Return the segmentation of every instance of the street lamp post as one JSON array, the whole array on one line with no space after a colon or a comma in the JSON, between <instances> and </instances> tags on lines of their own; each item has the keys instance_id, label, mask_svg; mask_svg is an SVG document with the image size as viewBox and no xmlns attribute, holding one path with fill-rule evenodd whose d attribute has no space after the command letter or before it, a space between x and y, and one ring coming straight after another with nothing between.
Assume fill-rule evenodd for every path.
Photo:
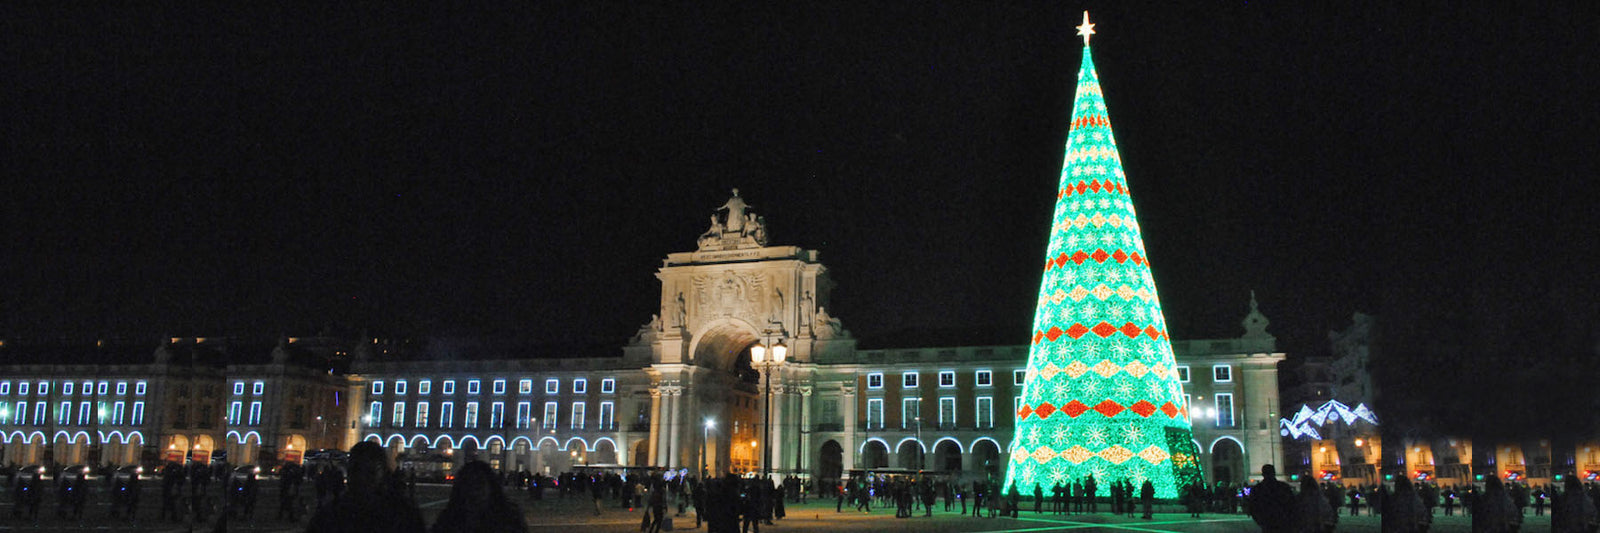
<instances>
[{"instance_id":1,"label":"street lamp post","mask_svg":"<svg viewBox=\"0 0 1600 533\"><path fill-rule=\"evenodd\" d=\"M770 484L771 440L771 382L773 369L782 364L787 352L787 348L780 339L777 343L770 348L759 343L751 348L752 360L760 365L766 375L764 390L764 413L765 424L762 463L763 477L767 477Z\"/></svg>"}]
</instances>

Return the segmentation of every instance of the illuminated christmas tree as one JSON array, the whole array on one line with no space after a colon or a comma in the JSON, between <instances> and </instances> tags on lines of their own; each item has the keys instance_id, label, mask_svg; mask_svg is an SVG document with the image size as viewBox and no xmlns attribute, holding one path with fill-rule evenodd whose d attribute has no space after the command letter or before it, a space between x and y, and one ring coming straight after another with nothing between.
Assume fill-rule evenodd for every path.
<instances>
[{"instance_id":1,"label":"illuminated christmas tree","mask_svg":"<svg viewBox=\"0 0 1600 533\"><path fill-rule=\"evenodd\" d=\"M1037 484L1048 488L1094 475L1101 494L1107 494L1111 480L1129 480L1136 486L1151 479L1160 498L1176 498L1181 486L1200 477L1188 413L1158 297L1088 45L1093 30L1086 12L1079 32L1085 39L1072 116L1035 317L1026 377L1009 463L1006 485L1026 494Z\"/></svg>"}]
</instances>

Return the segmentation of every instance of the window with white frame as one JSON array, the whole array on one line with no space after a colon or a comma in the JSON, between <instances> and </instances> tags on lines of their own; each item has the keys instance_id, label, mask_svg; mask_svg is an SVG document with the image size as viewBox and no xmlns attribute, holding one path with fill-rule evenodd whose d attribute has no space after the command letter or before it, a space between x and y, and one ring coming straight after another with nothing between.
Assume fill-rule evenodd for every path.
<instances>
[{"instance_id":1,"label":"window with white frame","mask_svg":"<svg viewBox=\"0 0 1600 533\"><path fill-rule=\"evenodd\" d=\"M135 395L142 396L146 394L147 388L147 383L143 381L135 382Z\"/></svg>"},{"instance_id":2,"label":"window with white frame","mask_svg":"<svg viewBox=\"0 0 1600 533\"><path fill-rule=\"evenodd\" d=\"M93 383L89 381L81 382L80 389L80 393L85 395L92 394L93 388Z\"/></svg>"},{"instance_id":3,"label":"window with white frame","mask_svg":"<svg viewBox=\"0 0 1600 533\"><path fill-rule=\"evenodd\" d=\"M46 381L42 381L37 383L37 394L43 396L48 395L50 382Z\"/></svg>"},{"instance_id":4,"label":"window with white frame","mask_svg":"<svg viewBox=\"0 0 1600 533\"><path fill-rule=\"evenodd\" d=\"M430 405L426 402L416 402L415 411L415 419L414 426L418 428L425 428L429 426Z\"/></svg>"},{"instance_id":5,"label":"window with white frame","mask_svg":"<svg viewBox=\"0 0 1600 533\"><path fill-rule=\"evenodd\" d=\"M992 373L990 370L979 370L975 372L975 385L981 387L993 386Z\"/></svg>"},{"instance_id":6,"label":"window with white frame","mask_svg":"<svg viewBox=\"0 0 1600 533\"><path fill-rule=\"evenodd\" d=\"M868 430L883 429L883 399L879 398L871 398L867 400L866 422Z\"/></svg>"},{"instance_id":7,"label":"window with white frame","mask_svg":"<svg viewBox=\"0 0 1600 533\"><path fill-rule=\"evenodd\" d=\"M516 429L531 429L531 403L525 401L517 403L515 426Z\"/></svg>"},{"instance_id":8,"label":"window with white frame","mask_svg":"<svg viewBox=\"0 0 1600 533\"><path fill-rule=\"evenodd\" d=\"M130 424L134 426L141 426L143 423L144 407L144 402L138 401L133 403Z\"/></svg>"},{"instance_id":9,"label":"window with white frame","mask_svg":"<svg viewBox=\"0 0 1600 533\"><path fill-rule=\"evenodd\" d=\"M406 410L406 404L400 400L392 404L392 414L390 423L391 427L398 428L404 427Z\"/></svg>"},{"instance_id":10,"label":"window with white frame","mask_svg":"<svg viewBox=\"0 0 1600 533\"><path fill-rule=\"evenodd\" d=\"M493 382L493 394L504 394L506 391L506 380L502 379L494 379Z\"/></svg>"},{"instance_id":11,"label":"window with white frame","mask_svg":"<svg viewBox=\"0 0 1600 533\"><path fill-rule=\"evenodd\" d=\"M113 404L112 420L111 425L121 425L123 422L125 411L125 403L121 401L118 401ZM70 414L70 403L62 403L64 414Z\"/></svg>"},{"instance_id":12,"label":"window with white frame","mask_svg":"<svg viewBox=\"0 0 1600 533\"><path fill-rule=\"evenodd\" d=\"M87 425L91 423L91 415L92 411L90 402L79 402L78 425Z\"/></svg>"},{"instance_id":13,"label":"window with white frame","mask_svg":"<svg viewBox=\"0 0 1600 533\"><path fill-rule=\"evenodd\" d=\"M1190 381L1190 368L1186 365L1180 365L1176 367L1178 375L1178 380L1182 383L1186 383Z\"/></svg>"},{"instance_id":14,"label":"window with white frame","mask_svg":"<svg viewBox=\"0 0 1600 533\"><path fill-rule=\"evenodd\" d=\"M903 388L917 388L919 385L919 376L917 372L906 372L902 374L903 382Z\"/></svg>"},{"instance_id":15,"label":"window with white frame","mask_svg":"<svg viewBox=\"0 0 1600 533\"><path fill-rule=\"evenodd\" d=\"M68 381L64 381L62 388L62 394L69 396L73 394L73 382Z\"/></svg>"},{"instance_id":16,"label":"window with white frame","mask_svg":"<svg viewBox=\"0 0 1600 533\"><path fill-rule=\"evenodd\" d=\"M18 395L28 395L29 391L30 383L26 381L18 383Z\"/></svg>"},{"instance_id":17,"label":"window with white frame","mask_svg":"<svg viewBox=\"0 0 1600 533\"><path fill-rule=\"evenodd\" d=\"M46 417L47 403L42 401L35 403L33 419L36 425L43 425L47 422Z\"/></svg>"},{"instance_id":18,"label":"window with white frame","mask_svg":"<svg viewBox=\"0 0 1600 533\"><path fill-rule=\"evenodd\" d=\"M610 430L615 429L614 414L614 403L608 401L600 403L599 420L599 429L604 430Z\"/></svg>"},{"instance_id":19,"label":"window with white frame","mask_svg":"<svg viewBox=\"0 0 1600 533\"><path fill-rule=\"evenodd\" d=\"M403 380L396 380L394 383L394 393L398 395L403 395L407 393L407 381Z\"/></svg>"},{"instance_id":20,"label":"window with white frame","mask_svg":"<svg viewBox=\"0 0 1600 533\"><path fill-rule=\"evenodd\" d=\"M954 371L940 371L938 375L939 383L939 387L943 388L954 387L955 385L955 375Z\"/></svg>"},{"instance_id":21,"label":"window with white frame","mask_svg":"<svg viewBox=\"0 0 1600 533\"><path fill-rule=\"evenodd\" d=\"M455 393L455 380L445 380L442 384L442 393L448 395Z\"/></svg>"},{"instance_id":22,"label":"window with white frame","mask_svg":"<svg viewBox=\"0 0 1600 533\"><path fill-rule=\"evenodd\" d=\"M56 420L57 425L69 425L71 422L72 405L70 401L66 402L61 402L58 406Z\"/></svg>"},{"instance_id":23,"label":"window with white frame","mask_svg":"<svg viewBox=\"0 0 1600 533\"><path fill-rule=\"evenodd\" d=\"M993 407L993 398L985 396L976 398L976 427L980 429L994 428ZM1017 397L1017 402L1019 405L1018 409L1020 411L1021 397Z\"/></svg>"},{"instance_id":24,"label":"window with white frame","mask_svg":"<svg viewBox=\"0 0 1600 533\"><path fill-rule=\"evenodd\" d=\"M541 424L541 429L554 429L557 427L558 415L558 404L555 402L546 402L544 405L544 415Z\"/></svg>"},{"instance_id":25,"label":"window with white frame","mask_svg":"<svg viewBox=\"0 0 1600 533\"><path fill-rule=\"evenodd\" d=\"M116 395L127 395L127 382L118 382L116 385ZM65 385L71 386L70 382ZM66 393L70 394L70 390Z\"/></svg>"},{"instance_id":26,"label":"window with white frame","mask_svg":"<svg viewBox=\"0 0 1600 533\"><path fill-rule=\"evenodd\" d=\"M98 395L103 395L107 394L108 388L108 382L102 381L98 383L96 388ZM41 389L40 394L42 394L46 391L42 390Z\"/></svg>"},{"instance_id":27,"label":"window with white frame","mask_svg":"<svg viewBox=\"0 0 1600 533\"><path fill-rule=\"evenodd\" d=\"M368 419L368 427L379 427L383 412L381 402L371 402L369 406ZM241 404L234 402L233 406L237 406ZM237 408L238 407L233 407L235 413Z\"/></svg>"},{"instance_id":28,"label":"window with white frame","mask_svg":"<svg viewBox=\"0 0 1600 533\"><path fill-rule=\"evenodd\" d=\"M478 402L467 402L465 409L464 429L476 429L478 426L478 414L479 416Z\"/></svg>"},{"instance_id":29,"label":"window with white frame","mask_svg":"<svg viewBox=\"0 0 1600 533\"><path fill-rule=\"evenodd\" d=\"M1013 371L1014 385L1024 385L1027 374L1027 369L1018 369Z\"/></svg>"},{"instance_id":30,"label":"window with white frame","mask_svg":"<svg viewBox=\"0 0 1600 533\"><path fill-rule=\"evenodd\" d=\"M1213 367L1213 378L1215 382L1231 382L1232 380L1231 366L1224 364L1220 364Z\"/></svg>"},{"instance_id":31,"label":"window with white frame","mask_svg":"<svg viewBox=\"0 0 1600 533\"><path fill-rule=\"evenodd\" d=\"M230 403L227 414L227 423L230 425L239 425L241 421L243 405L241 401L235 401ZM375 413L381 404L375 402L371 405ZM370 425L375 427L375 423Z\"/></svg>"},{"instance_id":32,"label":"window with white frame","mask_svg":"<svg viewBox=\"0 0 1600 533\"><path fill-rule=\"evenodd\" d=\"M252 394L258 396L264 394L264 383L261 381L257 381L253 383ZM403 393L403 387L402 390L398 391Z\"/></svg>"},{"instance_id":33,"label":"window with white frame","mask_svg":"<svg viewBox=\"0 0 1600 533\"><path fill-rule=\"evenodd\" d=\"M868 389L883 389L883 373L871 373L867 375L867 385Z\"/></svg>"},{"instance_id":34,"label":"window with white frame","mask_svg":"<svg viewBox=\"0 0 1600 533\"><path fill-rule=\"evenodd\" d=\"M467 394L480 394L480 381L475 379L467 381Z\"/></svg>"},{"instance_id":35,"label":"window with white frame","mask_svg":"<svg viewBox=\"0 0 1600 533\"><path fill-rule=\"evenodd\" d=\"M249 425L254 426L259 426L261 418L261 410L262 402L256 401L251 403L249 418Z\"/></svg>"},{"instance_id":36,"label":"window with white frame","mask_svg":"<svg viewBox=\"0 0 1600 533\"><path fill-rule=\"evenodd\" d=\"M949 428L954 426L956 421L956 399L953 397L941 397L939 400L939 424L941 428Z\"/></svg>"},{"instance_id":37,"label":"window with white frame","mask_svg":"<svg viewBox=\"0 0 1600 533\"><path fill-rule=\"evenodd\" d=\"M15 423L18 425L27 425L28 402L16 402Z\"/></svg>"},{"instance_id":38,"label":"window with white frame","mask_svg":"<svg viewBox=\"0 0 1600 533\"><path fill-rule=\"evenodd\" d=\"M586 394L587 380L582 378L574 379L573 384L573 394Z\"/></svg>"},{"instance_id":39,"label":"window with white frame","mask_svg":"<svg viewBox=\"0 0 1600 533\"><path fill-rule=\"evenodd\" d=\"M531 394L533 389L532 388L532 379L521 379L518 383L518 390L519 394Z\"/></svg>"},{"instance_id":40,"label":"window with white frame","mask_svg":"<svg viewBox=\"0 0 1600 533\"><path fill-rule=\"evenodd\" d=\"M493 429L499 429L503 428L504 408L504 402L493 402L491 405L491 415L489 428Z\"/></svg>"},{"instance_id":41,"label":"window with white frame","mask_svg":"<svg viewBox=\"0 0 1600 533\"><path fill-rule=\"evenodd\" d=\"M0 396L6 395L10 394L11 383L9 381L0 382Z\"/></svg>"},{"instance_id":42,"label":"window with white frame","mask_svg":"<svg viewBox=\"0 0 1600 533\"><path fill-rule=\"evenodd\" d=\"M441 402L440 417L440 428L444 428L446 429L453 428L453 422L454 418L453 413L453 402Z\"/></svg>"},{"instance_id":43,"label":"window with white frame","mask_svg":"<svg viewBox=\"0 0 1600 533\"><path fill-rule=\"evenodd\" d=\"M418 386L418 394L422 395L426 395L431 394L431 380L420 380Z\"/></svg>"},{"instance_id":44,"label":"window with white frame","mask_svg":"<svg viewBox=\"0 0 1600 533\"><path fill-rule=\"evenodd\" d=\"M1023 399L1020 395L1014 398L1014 407L1011 413L1014 418L1022 410L1023 406Z\"/></svg>"},{"instance_id":45,"label":"window with white frame","mask_svg":"<svg viewBox=\"0 0 1600 533\"><path fill-rule=\"evenodd\" d=\"M920 398L902 398L902 427L907 429L916 428L920 421Z\"/></svg>"},{"instance_id":46,"label":"window with white frame","mask_svg":"<svg viewBox=\"0 0 1600 533\"><path fill-rule=\"evenodd\" d=\"M605 394L610 394L615 392L615 379L611 378L606 378L602 380L601 387L601 392Z\"/></svg>"},{"instance_id":47,"label":"window with white frame","mask_svg":"<svg viewBox=\"0 0 1600 533\"><path fill-rule=\"evenodd\" d=\"M545 394L555 394L559 393L559 379L547 379L545 386Z\"/></svg>"},{"instance_id":48,"label":"window with white frame","mask_svg":"<svg viewBox=\"0 0 1600 533\"><path fill-rule=\"evenodd\" d=\"M574 402L572 405L571 423L570 427L573 429L583 429L585 426L585 402Z\"/></svg>"},{"instance_id":49,"label":"window with white frame","mask_svg":"<svg viewBox=\"0 0 1600 533\"><path fill-rule=\"evenodd\" d=\"M237 396L241 396L245 394L245 383L242 381L235 381L233 389L233 394ZM374 382L373 387L373 393L374 395L382 393L382 382Z\"/></svg>"},{"instance_id":50,"label":"window with white frame","mask_svg":"<svg viewBox=\"0 0 1600 533\"><path fill-rule=\"evenodd\" d=\"M1214 395L1216 414L1216 423L1217 427L1231 428L1235 426L1233 403L1233 395L1230 393L1220 393Z\"/></svg>"}]
</instances>

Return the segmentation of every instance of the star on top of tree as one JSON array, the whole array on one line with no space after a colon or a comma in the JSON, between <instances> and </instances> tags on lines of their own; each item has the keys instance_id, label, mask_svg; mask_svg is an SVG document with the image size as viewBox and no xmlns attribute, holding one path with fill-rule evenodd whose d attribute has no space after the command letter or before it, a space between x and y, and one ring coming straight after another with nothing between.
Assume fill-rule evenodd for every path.
<instances>
[{"instance_id":1,"label":"star on top of tree","mask_svg":"<svg viewBox=\"0 0 1600 533\"><path fill-rule=\"evenodd\" d=\"M1075 28L1079 29L1077 35L1082 36L1086 47L1089 43L1090 37L1097 32L1094 31L1094 24L1090 23L1087 11L1083 11L1083 23Z\"/></svg>"}]
</instances>

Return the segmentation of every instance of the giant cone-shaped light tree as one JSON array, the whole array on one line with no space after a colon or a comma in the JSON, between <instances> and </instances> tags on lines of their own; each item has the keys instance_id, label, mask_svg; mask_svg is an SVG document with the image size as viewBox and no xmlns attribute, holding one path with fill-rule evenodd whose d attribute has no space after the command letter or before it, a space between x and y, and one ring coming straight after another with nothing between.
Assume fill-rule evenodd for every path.
<instances>
[{"instance_id":1,"label":"giant cone-shaped light tree","mask_svg":"<svg viewBox=\"0 0 1600 533\"><path fill-rule=\"evenodd\" d=\"M1067 484L1093 474L1100 494L1107 494L1111 481L1153 482L1158 498L1175 498L1180 486L1200 478L1188 413L1158 297L1088 45L1092 29L1086 12L1080 31L1085 43L1034 323L1025 382L1009 462L1007 485L1027 494L1038 483L1047 492L1057 483Z\"/></svg>"}]
</instances>

